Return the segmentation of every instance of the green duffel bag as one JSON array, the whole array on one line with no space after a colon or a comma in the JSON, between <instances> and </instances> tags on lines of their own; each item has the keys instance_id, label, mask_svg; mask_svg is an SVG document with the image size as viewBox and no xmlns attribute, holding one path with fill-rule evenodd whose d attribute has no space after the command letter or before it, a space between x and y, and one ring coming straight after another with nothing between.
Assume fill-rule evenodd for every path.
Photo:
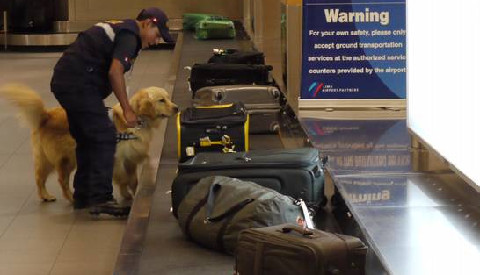
<instances>
[{"instance_id":1,"label":"green duffel bag","mask_svg":"<svg viewBox=\"0 0 480 275\"><path fill-rule=\"evenodd\" d=\"M202 178L191 190L182 201L178 210L178 222L187 238L209 248L233 254L236 246L238 234L244 229L268 227L285 223L295 223L303 217L301 208L293 198L281 194L273 190L254 183L233 178L218 176Z\"/></svg>"},{"instance_id":2,"label":"green duffel bag","mask_svg":"<svg viewBox=\"0 0 480 275\"><path fill-rule=\"evenodd\" d=\"M205 20L214 21L218 21L229 20L227 17L219 15L211 14L190 13L185 13L184 15L183 13L183 29L186 30L195 30L195 25L200 21Z\"/></svg>"},{"instance_id":3,"label":"green duffel bag","mask_svg":"<svg viewBox=\"0 0 480 275\"><path fill-rule=\"evenodd\" d=\"M233 21L218 21L202 20L196 24L195 29L195 37L200 40L213 39L230 39L235 38L236 34L235 27Z\"/></svg>"}]
</instances>

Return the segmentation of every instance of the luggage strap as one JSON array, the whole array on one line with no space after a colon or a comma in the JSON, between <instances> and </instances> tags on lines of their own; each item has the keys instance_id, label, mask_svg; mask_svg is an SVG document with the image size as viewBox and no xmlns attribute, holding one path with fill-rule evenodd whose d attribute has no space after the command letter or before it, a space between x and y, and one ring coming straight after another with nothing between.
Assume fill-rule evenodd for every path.
<instances>
[{"instance_id":1,"label":"luggage strap","mask_svg":"<svg viewBox=\"0 0 480 275\"><path fill-rule=\"evenodd\" d=\"M211 184L209 191L207 195L208 196L206 204L206 217L204 221L205 223L216 222L223 220L226 217L236 213L244 207L250 203L254 201L255 200L250 198L242 201L234 205L228 209L228 210L221 214L215 217L211 217L213 210L214 206L215 194L220 190L222 186L219 184L213 184L212 186Z\"/></svg>"},{"instance_id":2,"label":"luggage strap","mask_svg":"<svg viewBox=\"0 0 480 275\"><path fill-rule=\"evenodd\" d=\"M249 198L242 201L236 204L231 207L225 212L214 217L210 217L213 211L214 205L215 193L221 189L221 184L213 184L210 188L206 205L206 217L204 221L205 223L218 222L224 220L223 224L217 234L216 241L217 246L220 251L224 252L225 250L223 240L223 236L228 226L235 215L238 212L242 209L247 205L254 201L254 199Z\"/></svg>"},{"instance_id":3,"label":"luggage strap","mask_svg":"<svg viewBox=\"0 0 480 275\"><path fill-rule=\"evenodd\" d=\"M205 217L204 223L206 223L211 222L209 216L210 216L213 209L214 204L215 194L221 187L221 185L217 184L212 184L209 188L209 189L205 197L197 203L192 210L192 211L187 218L185 226L185 234L187 235L188 239L192 240L193 239L190 232L190 225L195 215L199 212L201 208L207 204L206 209L206 219ZM218 221L218 217L214 219L214 221Z\"/></svg>"},{"instance_id":4,"label":"luggage strap","mask_svg":"<svg viewBox=\"0 0 480 275\"><path fill-rule=\"evenodd\" d=\"M187 218L185 225L185 233L187 237L189 240L193 240L190 230L190 225L194 217L199 211L206 203L210 192L208 192L206 196L196 204Z\"/></svg>"}]
</instances>

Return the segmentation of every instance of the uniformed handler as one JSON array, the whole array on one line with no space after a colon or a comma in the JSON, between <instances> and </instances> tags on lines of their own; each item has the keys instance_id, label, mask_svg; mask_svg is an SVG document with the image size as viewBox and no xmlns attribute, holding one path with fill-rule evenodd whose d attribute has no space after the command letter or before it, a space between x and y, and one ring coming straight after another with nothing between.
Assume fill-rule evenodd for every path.
<instances>
[{"instance_id":1,"label":"uniformed handler","mask_svg":"<svg viewBox=\"0 0 480 275\"><path fill-rule=\"evenodd\" d=\"M109 21L98 23L94 26L80 33L75 41L63 54L54 68L54 72L51 82L51 89L56 98L67 113L70 131L77 144L76 150L77 170L74 179L74 209L88 208L91 214L108 214L118 216L128 215L131 207L119 205L113 197L113 187L112 182L114 158L116 143L116 130L110 119L103 101L113 91L122 108L128 127L135 127L137 123L137 118L128 102L124 74L132 68L133 62L141 49L157 43L158 39L162 38L167 42L173 42L167 26L168 18L162 10L154 7L142 10L135 20Z\"/></svg>"}]
</instances>

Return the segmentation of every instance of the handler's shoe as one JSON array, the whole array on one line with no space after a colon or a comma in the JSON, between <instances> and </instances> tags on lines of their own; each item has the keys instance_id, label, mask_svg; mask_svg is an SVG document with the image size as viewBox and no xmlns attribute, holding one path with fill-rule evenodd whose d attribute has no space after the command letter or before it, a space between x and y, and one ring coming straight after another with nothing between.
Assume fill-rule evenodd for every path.
<instances>
[{"instance_id":1,"label":"handler's shoe","mask_svg":"<svg viewBox=\"0 0 480 275\"><path fill-rule=\"evenodd\" d=\"M92 215L106 214L114 216L128 216L131 208L130 206L123 206L119 204L118 204L116 200L112 199L105 202L94 204L89 208L89 213Z\"/></svg>"},{"instance_id":2,"label":"handler's shoe","mask_svg":"<svg viewBox=\"0 0 480 275\"><path fill-rule=\"evenodd\" d=\"M84 209L89 207L90 205L87 201L83 200L75 199L73 204L73 208L76 210Z\"/></svg>"}]
</instances>

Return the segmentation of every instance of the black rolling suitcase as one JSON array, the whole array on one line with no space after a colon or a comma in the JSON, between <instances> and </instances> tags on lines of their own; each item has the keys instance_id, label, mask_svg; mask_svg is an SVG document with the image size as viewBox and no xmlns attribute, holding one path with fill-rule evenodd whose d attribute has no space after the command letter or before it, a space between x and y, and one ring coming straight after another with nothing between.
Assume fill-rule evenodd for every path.
<instances>
[{"instance_id":1,"label":"black rolling suitcase","mask_svg":"<svg viewBox=\"0 0 480 275\"><path fill-rule=\"evenodd\" d=\"M230 154L201 153L178 166L178 175L172 183L172 200L173 214L177 217L177 210L180 203L193 185L197 184L199 180L205 177L215 175L236 178L247 181L251 181L297 199L303 199L309 206L314 207L322 206L326 201L324 194L324 183L323 164L319 159L318 149L312 148L294 149L256 150L255 151L234 153Z\"/></svg>"},{"instance_id":2,"label":"black rolling suitcase","mask_svg":"<svg viewBox=\"0 0 480 275\"><path fill-rule=\"evenodd\" d=\"M234 64L213 64L194 64L191 70L191 74L189 80L190 88L193 94L192 98L197 90L207 86L232 85L247 84L268 85L272 83L270 73L273 67L269 65Z\"/></svg>"},{"instance_id":3,"label":"black rolling suitcase","mask_svg":"<svg viewBox=\"0 0 480 275\"><path fill-rule=\"evenodd\" d=\"M206 106L227 104L237 102L242 102L245 106L246 110L250 115L250 122L249 133L253 134L274 133L278 132L281 107L282 95L278 88L274 86L254 85L229 85L227 86L211 86L202 88L195 93L194 102L194 106Z\"/></svg>"},{"instance_id":4,"label":"black rolling suitcase","mask_svg":"<svg viewBox=\"0 0 480 275\"><path fill-rule=\"evenodd\" d=\"M298 226L289 224L261 228L252 228L241 231L238 238L235 254L236 274L288 275L292 274L313 275L331 275L335 274L348 275L365 275L365 267L368 248L360 239L352 236L336 234L314 229L304 229Z\"/></svg>"},{"instance_id":5,"label":"black rolling suitcase","mask_svg":"<svg viewBox=\"0 0 480 275\"><path fill-rule=\"evenodd\" d=\"M11 11L12 31L18 33L40 33L53 31L54 13L54 0L13 0L11 3Z\"/></svg>"},{"instance_id":6,"label":"black rolling suitcase","mask_svg":"<svg viewBox=\"0 0 480 275\"><path fill-rule=\"evenodd\" d=\"M263 52L253 51L241 51L237 49L213 49L214 55L209 59L207 63L233 64L265 64L265 57Z\"/></svg>"},{"instance_id":7,"label":"black rolling suitcase","mask_svg":"<svg viewBox=\"0 0 480 275\"><path fill-rule=\"evenodd\" d=\"M208 151L229 153L239 151L248 151L249 116L246 112L242 103L236 103L234 104L213 106L207 107L191 107L178 114L177 120L178 144L178 151L179 161L182 162L200 152L210 152Z\"/></svg>"}]
</instances>

